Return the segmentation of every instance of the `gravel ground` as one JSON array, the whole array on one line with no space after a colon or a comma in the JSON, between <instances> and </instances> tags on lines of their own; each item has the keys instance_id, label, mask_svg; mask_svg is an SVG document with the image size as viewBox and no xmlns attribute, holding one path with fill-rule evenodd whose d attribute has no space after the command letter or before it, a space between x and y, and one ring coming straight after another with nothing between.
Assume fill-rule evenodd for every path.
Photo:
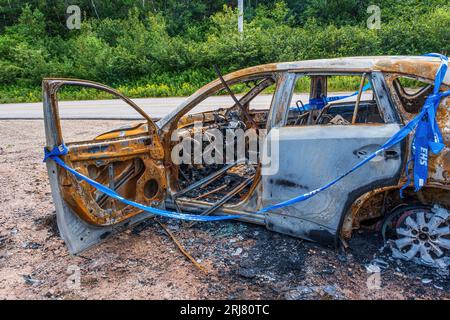
<instances>
[{"instance_id":1,"label":"gravel ground","mask_svg":"<svg viewBox=\"0 0 450 320\"><path fill-rule=\"evenodd\" d=\"M321 247L312 243L268 231L264 227L232 222L197 224L189 230L179 223L168 221L170 229L191 255L208 270L205 275L181 254L173 242L153 219L110 239L78 256L70 256L58 235L54 208L42 158L44 139L43 121L0 121L0 298L5 299L450 299L450 276L431 269L390 259L389 252L379 252L382 242L377 234L366 232L357 232L350 243L350 249L345 253ZM123 124L119 121L62 121L66 136L77 141ZM365 267L376 259L380 260L381 273L370 274ZM79 287L75 276L80 273Z\"/></svg>"}]
</instances>

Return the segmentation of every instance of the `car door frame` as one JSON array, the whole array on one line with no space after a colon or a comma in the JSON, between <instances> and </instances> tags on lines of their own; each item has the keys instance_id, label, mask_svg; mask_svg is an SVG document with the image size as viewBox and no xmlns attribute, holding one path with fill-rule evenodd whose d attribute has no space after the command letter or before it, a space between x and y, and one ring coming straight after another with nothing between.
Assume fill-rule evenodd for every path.
<instances>
[{"instance_id":1,"label":"car door frame","mask_svg":"<svg viewBox=\"0 0 450 320\"><path fill-rule=\"evenodd\" d=\"M203 101L225 88L218 78L198 90L179 105L171 112L159 120L157 124L160 129L161 136L163 143L169 151L166 154L166 162L168 164L168 192L175 195L177 189L174 186L177 178L177 171L170 158L170 150L172 134L177 129L177 125L181 118ZM237 213L241 216L236 220L263 225L264 225L264 220L262 215L255 212L257 208L257 201L260 197L260 191L257 186L260 186L260 175L258 171L254 180L246 197L236 204L225 204L214 213L220 215L224 215L232 213ZM264 78L273 77L275 88L268 110L269 114L274 109L273 105L279 103L279 92L285 92L284 80L280 75L284 73L276 70L259 70L255 73L246 73L244 69L230 74L224 75L224 79L229 87L243 80L247 81ZM211 205L199 204L193 204L188 201L178 200L178 205L175 205L172 198L168 197L166 201L168 208L185 210L189 212L200 213L209 208ZM259 95L263 91L259 91L255 96Z\"/></svg>"},{"instance_id":2,"label":"car door frame","mask_svg":"<svg viewBox=\"0 0 450 320\"><path fill-rule=\"evenodd\" d=\"M99 243L111 235L117 233L134 224L153 216L151 213L144 211L139 212L129 217L112 224L104 225L95 225L81 218L79 214L74 211L64 198L61 188L61 176L65 172L53 161L46 161L47 169L52 195L56 210L57 223L61 236L65 242L71 254L76 254L94 245ZM107 86L94 82L82 80L53 78L43 80L43 106L46 142L46 149L50 150L64 143L59 112L57 93L60 88L67 85L92 88L107 92L119 98L135 110L147 121L148 127L148 132L151 139L150 157L162 162L164 158L164 151L157 131L157 127L150 117L138 106L131 100L117 91ZM152 204L156 207L164 207L164 194L161 201L157 203ZM105 139L100 142L107 143L110 139ZM161 190L165 190L165 186L160 186ZM165 177L165 171L160 174ZM63 160L68 156L62 156Z\"/></svg>"}]
</instances>

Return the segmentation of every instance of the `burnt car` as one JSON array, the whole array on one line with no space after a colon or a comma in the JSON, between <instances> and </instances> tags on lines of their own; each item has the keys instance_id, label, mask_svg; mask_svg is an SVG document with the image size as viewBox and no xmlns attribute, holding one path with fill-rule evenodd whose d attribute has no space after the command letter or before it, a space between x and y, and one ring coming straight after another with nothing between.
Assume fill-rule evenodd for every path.
<instances>
[{"instance_id":1,"label":"burnt car","mask_svg":"<svg viewBox=\"0 0 450 320\"><path fill-rule=\"evenodd\" d=\"M399 191L407 180L407 164L411 150L411 136L378 155L366 164L331 187L302 202L261 213L261 209L311 191L344 173L378 148L414 117L421 109L428 95L433 92L435 75L441 60L431 57L381 56L328 59L269 64L252 67L230 73L204 86L189 97L174 110L160 119L153 119L131 100L112 88L94 82L70 79L44 79L43 85L46 144L49 150L64 144L58 107L58 91L63 87L71 86L91 88L106 92L125 102L142 117L143 121L106 132L90 140L66 143L67 153L60 158L74 170L108 187L127 199L149 206L177 212L204 215L238 215L237 220L262 225L271 230L331 246L346 245L354 230L362 227L380 230L391 242L397 256L406 259L418 259L430 265L441 266L449 265L450 239L449 219L450 197L450 126L449 98L441 99L436 118L443 135L445 147L438 155L430 155L428 179L419 193L407 187L402 198ZM117 232L150 217L152 213L113 199L51 161L47 165L60 233L71 253L76 254ZM264 143L251 151L258 154L257 161L247 161L252 152L244 152L244 160L232 157L223 163L211 162L178 163L172 159L179 141L173 138L175 132L182 134L195 151L195 143L203 151L208 147L204 137L200 141L193 139L196 132L204 133L211 129L216 131L252 129ZM356 87L355 94L340 96L339 86L351 83ZM264 172L266 157L277 157L276 171ZM217 94L231 94L232 99L222 105L215 105ZM450 90L450 73L447 72L440 91ZM234 147L234 141L221 144L223 148ZM297 94L302 88L310 92L306 96ZM232 92L238 89L240 93L237 99ZM316 103L321 103L320 108L311 107ZM192 160L193 154L183 154ZM263 149L272 146L270 152Z\"/></svg>"}]
</instances>

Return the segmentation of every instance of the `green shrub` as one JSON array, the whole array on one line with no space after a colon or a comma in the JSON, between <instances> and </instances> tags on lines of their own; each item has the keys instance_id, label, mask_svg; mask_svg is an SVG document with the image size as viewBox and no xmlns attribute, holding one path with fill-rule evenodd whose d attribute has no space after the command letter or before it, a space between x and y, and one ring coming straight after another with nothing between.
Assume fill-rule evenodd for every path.
<instances>
[{"instance_id":1,"label":"green shrub","mask_svg":"<svg viewBox=\"0 0 450 320\"><path fill-rule=\"evenodd\" d=\"M229 6L221 7L226 1L210 2L203 0L193 2L165 1L142 2L137 0L99 1L97 8L101 14L98 19L89 0L74 1L85 9L82 29L69 31L60 25L64 18L55 14L42 0L25 6L26 1L18 0L0 8L5 14L0 23L0 102L40 101L40 84L43 77L73 77L101 82L117 88L130 97L146 97L187 96L216 77L213 68L214 63L225 73L249 66L272 62L350 56L393 54L419 55L428 52L450 52L450 7L446 0L407 0L400 2L396 0L379 0L382 11L381 30L369 30L366 26L366 1L348 0L336 2L307 0L303 1L286 0L286 2L261 0L258 7L246 5L246 18L243 36L237 33L237 11ZM64 99L95 99L103 96L87 91L69 91L62 95ZM337 90L354 90L354 82L333 81L329 83ZM296 91L307 91L308 83L299 80ZM57 9L64 11L64 5L58 4ZM236 86L235 91L244 90Z\"/></svg>"}]
</instances>

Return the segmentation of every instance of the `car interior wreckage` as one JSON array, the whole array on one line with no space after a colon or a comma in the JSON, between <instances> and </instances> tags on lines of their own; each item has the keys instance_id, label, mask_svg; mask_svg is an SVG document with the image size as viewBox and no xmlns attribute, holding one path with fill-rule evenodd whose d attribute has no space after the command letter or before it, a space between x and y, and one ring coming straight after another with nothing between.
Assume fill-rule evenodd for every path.
<instances>
[{"instance_id":1,"label":"car interior wreckage","mask_svg":"<svg viewBox=\"0 0 450 320\"><path fill-rule=\"evenodd\" d=\"M114 191L125 199L163 210L207 216L237 215L237 220L266 226L270 230L320 243L327 246L347 246L354 230L361 228L378 229L391 244L393 253L401 258L439 267L450 266L450 98L442 98L435 114L445 146L439 154L429 154L427 180L417 193L411 184L400 193L400 189L407 181L412 135L377 155L365 164L329 188L305 200L261 213L262 209L311 191L338 177L375 151L419 113L428 96L433 93L436 73L440 65L439 57L382 56L328 59L268 64L247 68L222 76L199 89L170 113L159 119L153 119L131 100L112 88L94 82L72 79L43 79L45 129L47 151L64 144L68 151L60 157L69 167ZM76 254L108 237L155 214L110 197L51 161L46 161L60 233L71 253ZM68 86L90 88L106 92L123 101L138 113L144 120L103 133L89 141L64 142L58 107L58 90ZM193 147L192 154L182 156L193 159L196 148L204 152L211 141L206 137L210 129L218 131L252 129L264 143L255 148L257 162L248 160L253 154L245 151L243 159L234 157L222 163L208 163L202 162L176 163L172 160L178 144L173 138L175 132ZM334 99L332 84L341 79L355 81L358 89L354 94ZM229 105L216 106L207 111L195 112L209 98L218 95L231 97ZM309 90L309 102L297 97L296 89L303 86ZM439 90L443 92L450 89L450 72L446 72ZM275 157L277 169L267 175L264 168ZM223 149L214 151L219 154L227 148L235 148L236 139L222 143ZM263 94L272 96L264 107L257 102ZM200 141L194 137L197 132L205 134ZM277 147L267 151L262 150L275 143ZM232 91L236 88L240 89L238 98Z\"/></svg>"}]
</instances>

